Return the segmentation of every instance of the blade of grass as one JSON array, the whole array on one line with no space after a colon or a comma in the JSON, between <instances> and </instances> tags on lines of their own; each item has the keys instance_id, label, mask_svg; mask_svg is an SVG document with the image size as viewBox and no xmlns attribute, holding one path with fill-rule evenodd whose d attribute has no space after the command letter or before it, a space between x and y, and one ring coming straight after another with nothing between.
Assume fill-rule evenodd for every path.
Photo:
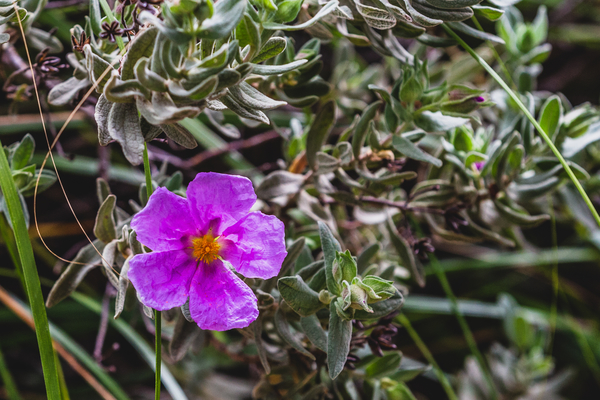
<instances>
[{"instance_id":1,"label":"blade of grass","mask_svg":"<svg viewBox=\"0 0 600 400\"><path fill-rule=\"evenodd\" d=\"M48 323L45 306L32 248L26 226L23 213L17 191L5 153L0 141L0 186L3 192L13 226L16 243L21 263L29 301L32 309L36 333L41 359L48 400L57 400L61 399L59 381Z\"/></svg>"},{"instance_id":2,"label":"blade of grass","mask_svg":"<svg viewBox=\"0 0 600 400\"><path fill-rule=\"evenodd\" d=\"M558 149L544 130L522 102L519 97L506 83L485 60L484 60L446 24L442 24L443 29L461 45L492 77L502 88L517 105L519 108L534 126L540 135L557 158L580 194L595 219L596 223L600 226L600 217L587 193Z\"/></svg>"},{"instance_id":3,"label":"blade of grass","mask_svg":"<svg viewBox=\"0 0 600 400\"><path fill-rule=\"evenodd\" d=\"M22 267L19 258L15 240L14 236L6 218L4 214L0 214L0 235L8 251L12 261L15 267L15 271L20 281L23 288L23 291L26 295L27 291L25 281L23 276Z\"/></svg>"},{"instance_id":4,"label":"blade of grass","mask_svg":"<svg viewBox=\"0 0 600 400\"><path fill-rule=\"evenodd\" d=\"M50 333L54 341L61 345L93 373L100 382L104 384L107 389L114 395L117 400L131 400L125 392L115 380L97 363L95 359L86 352L75 340L62 330L55 325L49 322ZM0 276L4 276L13 278L17 278L16 272L5 268L0 268ZM12 296L16 303L22 306L30 318L30 309L16 297ZM52 287L54 282L45 278L40 278L41 284L47 287Z\"/></svg>"},{"instance_id":5,"label":"blade of grass","mask_svg":"<svg viewBox=\"0 0 600 400\"><path fill-rule=\"evenodd\" d=\"M76 372L96 390L104 400L116 400L88 371L83 368L73 356L56 340L54 340L53 344L56 351L71 367ZM31 315L31 311L26 305L13 295L1 287L0 288L0 301L8 308L19 318L31 328L35 330L35 327L33 319ZM66 391L62 394L68 399L68 394ZM53 329L51 326L50 331L54 335ZM66 389L66 383L63 383L63 387ZM57 358L55 361L58 362Z\"/></svg>"},{"instance_id":6,"label":"blade of grass","mask_svg":"<svg viewBox=\"0 0 600 400\"><path fill-rule=\"evenodd\" d=\"M548 250L532 251L506 252L492 253L488 255L484 255L476 259L453 259L439 260L439 266L447 273L474 269L481 269L505 267L510 268L530 267L550 265L555 262L559 264L572 264L596 261L600 260L600 255L597 250L591 248L563 247L556 250L552 249ZM435 274L433 268L426 267L425 271L427 276Z\"/></svg>"},{"instance_id":7,"label":"blade of grass","mask_svg":"<svg viewBox=\"0 0 600 400\"><path fill-rule=\"evenodd\" d=\"M453 389L448 379L437 363L433 356L414 328L412 326L408 318L402 313L395 318L407 331L429 364L431 364L434 372L447 395L450 400L459 400Z\"/></svg>"},{"instance_id":8,"label":"blade of grass","mask_svg":"<svg viewBox=\"0 0 600 400\"><path fill-rule=\"evenodd\" d=\"M137 332L122 319L110 319L110 324L125 337L139 353L152 369L155 369L155 355L151 348ZM162 368L161 379L166 389L174 400L188 400L180 385L163 363ZM96 300L77 292L71 293L71 298L97 314L101 314L101 304Z\"/></svg>"},{"instance_id":9,"label":"blade of grass","mask_svg":"<svg viewBox=\"0 0 600 400\"><path fill-rule=\"evenodd\" d=\"M483 374L493 399L497 399L497 390L490 371L486 362L477 345L477 343L468 324L459 309L457 299L452 290L448 280L436 257L432 254L429 254L430 264L435 272L447 298L449 299L453 313L457 320L463 333L465 339L472 353L475 357Z\"/></svg>"},{"instance_id":10,"label":"blade of grass","mask_svg":"<svg viewBox=\"0 0 600 400\"><path fill-rule=\"evenodd\" d=\"M2 352L0 348L0 375L4 384L5 389L9 400L23 400L19 393L17 387L11 374L6 364L6 363Z\"/></svg>"}]
</instances>

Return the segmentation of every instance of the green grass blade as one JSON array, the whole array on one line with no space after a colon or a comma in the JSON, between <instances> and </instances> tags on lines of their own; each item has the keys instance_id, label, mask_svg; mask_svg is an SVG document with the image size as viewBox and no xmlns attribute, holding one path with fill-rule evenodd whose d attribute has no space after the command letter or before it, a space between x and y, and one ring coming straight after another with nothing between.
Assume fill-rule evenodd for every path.
<instances>
[{"instance_id":1,"label":"green grass blade","mask_svg":"<svg viewBox=\"0 0 600 400\"><path fill-rule=\"evenodd\" d=\"M0 376L4 385L6 392L8 396L8 400L23 400L19 393L17 387L7 366L4 359L3 353L0 348Z\"/></svg>"},{"instance_id":2,"label":"green grass blade","mask_svg":"<svg viewBox=\"0 0 600 400\"><path fill-rule=\"evenodd\" d=\"M32 248L29 238L24 217L16 187L14 183L6 155L0 141L0 186L3 192L13 226L16 243L21 263L29 301L34 318L35 328L41 359L48 400L61 400L59 378L57 371L45 306Z\"/></svg>"},{"instance_id":3,"label":"green grass blade","mask_svg":"<svg viewBox=\"0 0 600 400\"><path fill-rule=\"evenodd\" d=\"M469 348L471 352L475 357L484 376L486 382L490 390L491 398L497 399L497 390L488 366L477 345L477 343L466 320L460 311L459 308L457 299L453 292L443 269L441 268L437 259L433 254L429 255L431 265L439 280L446 295L450 302L452 310L459 324Z\"/></svg>"},{"instance_id":4,"label":"green grass blade","mask_svg":"<svg viewBox=\"0 0 600 400\"><path fill-rule=\"evenodd\" d=\"M395 317L401 325L405 328L423 355L432 366L434 372L447 395L450 400L459 400L453 389L448 379L435 360L433 356L414 328L412 326L408 318L402 313Z\"/></svg>"},{"instance_id":5,"label":"green grass blade","mask_svg":"<svg viewBox=\"0 0 600 400\"><path fill-rule=\"evenodd\" d=\"M600 225L600 216L596 210L591 200L585 191L583 187L562 155L544 130L522 102L519 97L485 60L484 60L446 24L442 24L443 29L460 44L492 77L502 88L517 105L524 114L534 126L540 135L555 155L561 164L571 180L576 187L587 206L594 217L599 227Z\"/></svg>"},{"instance_id":6,"label":"green grass blade","mask_svg":"<svg viewBox=\"0 0 600 400\"><path fill-rule=\"evenodd\" d=\"M110 319L110 324L129 341L153 370L155 369L155 353L140 335L122 319ZM189 400L181 387L163 362L162 367L161 379L166 389L174 400ZM72 298L84 306L97 314L101 314L101 304L93 299L80 293L75 292L71 294Z\"/></svg>"}]
</instances>

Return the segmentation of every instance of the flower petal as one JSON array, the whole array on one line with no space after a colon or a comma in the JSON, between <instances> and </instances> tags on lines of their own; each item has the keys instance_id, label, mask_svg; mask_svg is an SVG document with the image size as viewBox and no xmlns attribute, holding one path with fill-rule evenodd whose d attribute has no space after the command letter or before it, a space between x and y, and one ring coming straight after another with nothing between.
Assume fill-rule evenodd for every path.
<instances>
[{"instance_id":1,"label":"flower petal","mask_svg":"<svg viewBox=\"0 0 600 400\"><path fill-rule=\"evenodd\" d=\"M258 317L257 299L251 289L218 259L208 265L201 264L193 278L191 285L189 306L191 315L201 329L221 331L237 328L245 328Z\"/></svg>"},{"instance_id":2,"label":"flower petal","mask_svg":"<svg viewBox=\"0 0 600 400\"><path fill-rule=\"evenodd\" d=\"M151 196L145 208L132 218L131 227L137 232L137 238L141 243L154 251L162 251L182 249L188 245L183 238L189 235L197 233L197 228L191 215L187 200L171 192L163 187L159 187Z\"/></svg>"},{"instance_id":3,"label":"flower petal","mask_svg":"<svg viewBox=\"0 0 600 400\"><path fill-rule=\"evenodd\" d=\"M267 279L277 275L281 269L282 263L287 253L285 243L285 226L277 217L259 212L251 212L235 224L223 231L224 244L222 254L223 258L232 264L240 274L250 278L258 278Z\"/></svg>"},{"instance_id":4,"label":"flower petal","mask_svg":"<svg viewBox=\"0 0 600 400\"><path fill-rule=\"evenodd\" d=\"M179 250L156 252L136 255L130 260L129 265L128 277L137 291L140 299L144 305L157 310L168 310L183 305L186 301L189 293L190 283L197 268L197 263L183 251Z\"/></svg>"},{"instance_id":5,"label":"flower petal","mask_svg":"<svg viewBox=\"0 0 600 400\"><path fill-rule=\"evenodd\" d=\"M216 235L220 234L222 230L231 225L248 213L256 201L256 196L251 181L247 178L240 176L222 174L212 173L199 173L193 181L188 186L187 193L190 209L200 227L207 230L211 221L220 219L220 224L217 228Z\"/></svg>"}]
</instances>

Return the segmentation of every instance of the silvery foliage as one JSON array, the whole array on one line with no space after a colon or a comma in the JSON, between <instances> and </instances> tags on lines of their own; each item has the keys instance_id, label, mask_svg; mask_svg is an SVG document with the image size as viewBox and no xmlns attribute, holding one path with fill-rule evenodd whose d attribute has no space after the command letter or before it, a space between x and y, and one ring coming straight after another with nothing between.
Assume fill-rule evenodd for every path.
<instances>
[{"instance_id":1,"label":"silvery foliage","mask_svg":"<svg viewBox=\"0 0 600 400\"><path fill-rule=\"evenodd\" d=\"M321 398L328 393L339 393L342 398L360 398L355 382L361 379L368 393L376 388L390 398L410 398L405 382L428 369L407 367L396 350L382 356L356 345L357 340L373 334L358 327L357 321L392 323L384 318L400 308L411 284L425 285L423 242L415 224L442 242L481 242L507 247L528 247L523 231L549 220L548 197L560 190L565 197L570 191L564 171L515 105L490 83L482 91L466 85L480 70L441 61L439 48L454 45L454 40L425 33L427 29L444 23L461 34L506 45L506 67L522 99L563 152L580 180L590 178L583 165L596 161L588 148L600 138L599 112L587 104L573 108L563 97L535 91L535 82L548 51L546 10L542 7L533 23L526 23L510 1L445 0L271 0L167 1L160 6L161 13L144 11L138 17L143 24L135 36L124 38L125 48L98 38L100 24L98 2L93 1L87 26L72 28L74 38L84 32L91 42L68 58L75 70L73 78L54 88L49 97L51 103L65 106L93 84L99 96L95 111L101 146L117 140L131 164L140 164L144 144L164 132L173 141L191 149L197 140L178 122L207 111L236 113L244 123L270 124L284 137L284 167L267 175L255 189L264 206L288 221L288 254L279 276L264 282L247 281L259 298L260 318L242 334L255 342L258 358L267 374L301 377L295 382L263 377L252 393L258 398ZM76 260L83 263L68 265L51 292L47 305L56 304L76 288L87 272L102 261L103 270L118 292L116 316L127 306L132 290L127 281L127 259L144 251L127 225L131 216L119 207L105 182L98 181L100 208L96 221L94 246L103 254L103 261L90 244L81 250ZM174 361L205 337L187 323L185 306L166 315L178 318L170 345ZM268 111L284 105L306 110L291 117L288 127L272 125ZM337 40L329 82L319 75L324 65L322 42ZM181 172L168 178L163 169L153 180L177 193L185 193ZM356 54L353 46L368 46L387 59L378 65L366 65ZM474 15L497 22L498 36L478 30L463 22ZM285 31L306 31L314 37L297 49ZM361 224L359 237L343 237L349 219ZM496 350L494 356L512 364L517 350ZM349 367L353 351L364 357L355 374ZM142 186L139 204L131 203L136 213L147 200ZM478 385L461 378L461 389ZM502 368L491 369L500 381ZM539 375L517 384L532 383ZM584 222L585 213L574 214Z\"/></svg>"}]
</instances>

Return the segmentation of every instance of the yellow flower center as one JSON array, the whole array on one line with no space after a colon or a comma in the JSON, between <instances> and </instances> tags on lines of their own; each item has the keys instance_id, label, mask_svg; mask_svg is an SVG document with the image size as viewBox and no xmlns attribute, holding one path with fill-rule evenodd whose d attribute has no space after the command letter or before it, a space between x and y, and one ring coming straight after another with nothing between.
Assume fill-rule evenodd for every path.
<instances>
[{"instance_id":1,"label":"yellow flower center","mask_svg":"<svg viewBox=\"0 0 600 400\"><path fill-rule=\"evenodd\" d=\"M217 241L218 237L216 238L211 235L212 234L208 234L201 237L194 238L192 241L192 254L195 259L204 263L208 264L210 263L219 257L219 252L220 246Z\"/></svg>"}]
</instances>

